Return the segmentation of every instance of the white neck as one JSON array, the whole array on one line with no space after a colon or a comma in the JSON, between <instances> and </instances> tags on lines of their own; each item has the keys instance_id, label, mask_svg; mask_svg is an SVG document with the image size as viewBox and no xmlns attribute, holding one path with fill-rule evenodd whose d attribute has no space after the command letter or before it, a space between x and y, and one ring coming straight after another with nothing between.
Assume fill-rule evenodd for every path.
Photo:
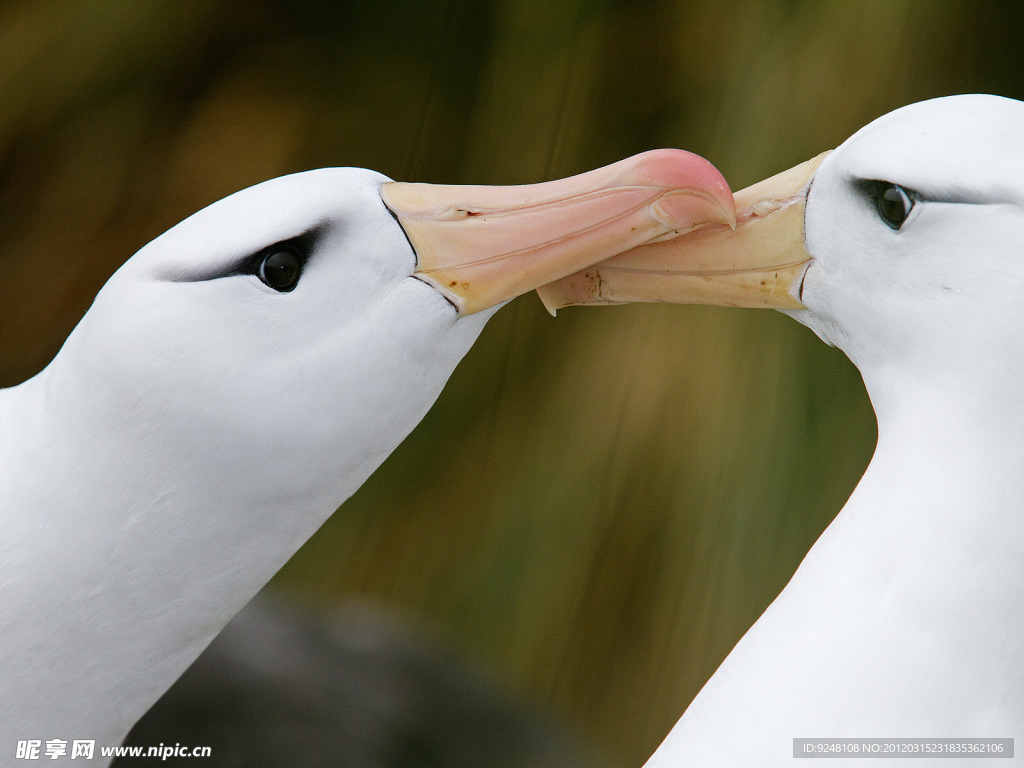
<instances>
[{"instance_id":1,"label":"white neck","mask_svg":"<svg viewBox=\"0 0 1024 768\"><path fill-rule=\"evenodd\" d=\"M46 373L0 396L0 456L0 491L3 538L0 542L0 681L0 744L5 750L18 739L95 739L98 745L117 745L131 726L195 658L226 623L364 478L350 476L347 489L330 489L337 497L301 499L305 508L285 510L277 499L245 498L245 516L224 511L238 506L230 484L205 475L221 468L215 456L221 445L198 446L187 438L161 446L161 436L149 434L126 412L119 421L93 411L88 399L54 401ZM194 461L174 454L196 450Z\"/></svg>"},{"instance_id":2,"label":"white neck","mask_svg":"<svg viewBox=\"0 0 1024 768\"><path fill-rule=\"evenodd\" d=\"M841 513L816 543L788 585L705 686L649 765L791 766L794 737L1024 737L1024 657L1021 653L1019 623L1024 611L1024 422L1024 404L1013 393L1020 379L991 386L985 397L959 398L954 382L898 390L914 394L900 401L867 379L879 420L879 444L867 472Z\"/></svg>"},{"instance_id":3,"label":"white neck","mask_svg":"<svg viewBox=\"0 0 1024 768\"><path fill-rule=\"evenodd\" d=\"M373 347L354 332L334 341L353 362L321 372L321 382L294 392L292 410L304 421L287 430L265 426L256 407L251 418L207 391L171 400L147 380L129 382L111 395L110 376L88 355L76 353L74 333L56 361L34 379L0 393L0 750L13 750L17 739L94 739L98 746L117 746L131 728L237 612L387 456L424 415L491 313L474 314L470 322L456 321L425 284L410 279L406 292L437 303L436 309L383 335L368 321Z\"/></svg>"}]
</instances>

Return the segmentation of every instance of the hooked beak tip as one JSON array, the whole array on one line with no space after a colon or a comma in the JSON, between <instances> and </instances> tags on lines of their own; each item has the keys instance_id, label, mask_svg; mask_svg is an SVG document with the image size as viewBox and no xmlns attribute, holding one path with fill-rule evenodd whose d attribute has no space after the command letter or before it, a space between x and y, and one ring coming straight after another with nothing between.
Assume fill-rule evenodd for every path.
<instances>
[{"instance_id":1,"label":"hooked beak tip","mask_svg":"<svg viewBox=\"0 0 1024 768\"><path fill-rule=\"evenodd\" d=\"M553 318L557 316L557 310L560 306L557 302L553 300L549 293L543 289L543 286L537 289L537 293L542 303L549 315Z\"/></svg>"},{"instance_id":2,"label":"hooked beak tip","mask_svg":"<svg viewBox=\"0 0 1024 768\"><path fill-rule=\"evenodd\" d=\"M733 204L730 208L720 204L718 211L720 218L718 222L729 226L730 230L735 231L737 224L737 217L734 200Z\"/></svg>"}]
</instances>

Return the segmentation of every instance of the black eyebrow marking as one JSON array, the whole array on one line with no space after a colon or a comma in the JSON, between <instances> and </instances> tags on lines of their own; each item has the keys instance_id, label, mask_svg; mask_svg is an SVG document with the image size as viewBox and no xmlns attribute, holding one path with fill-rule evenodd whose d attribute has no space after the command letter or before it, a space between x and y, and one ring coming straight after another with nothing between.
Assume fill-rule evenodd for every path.
<instances>
[{"instance_id":1,"label":"black eyebrow marking","mask_svg":"<svg viewBox=\"0 0 1024 768\"><path fill-rule=\"evenodd\" d=\"M916 201L938 203L978 205L1006 203L1019 205L1022 201L1021 194L1005 187L996 187L984 190L956 184L951 184L928 189L907 185L887 179L853 178L850 182L873 200L877 200L883 188L890 184L899 186Z\"/></svg>"},{"instance_id":2,"label":"black eyebrow marking","mask_svg":"<svg viewBox=\"0 0 1024 768\"><path fill-rule=\"evenodd\" d=\"M194 269L180 269L165 275L163 279L169 282L203 282L233 276L255 274L261 259L269 252L277 248L289 247L299 252L308 264L318 242L326 230L326 224L320 223L296 236L280 240L238 258L229 264L206 270L201 267Z\"/></svg>"}]
</instances>

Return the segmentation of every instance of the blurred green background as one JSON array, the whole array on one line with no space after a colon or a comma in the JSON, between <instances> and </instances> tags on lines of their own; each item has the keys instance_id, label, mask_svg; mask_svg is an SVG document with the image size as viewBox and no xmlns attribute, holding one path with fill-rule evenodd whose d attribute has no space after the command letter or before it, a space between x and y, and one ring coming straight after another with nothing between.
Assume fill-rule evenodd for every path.
<instances>
[{"instance_id":1,"label":"blurred green background","mask_svg":"<svg viewBox=\"0 0 1024 768\"><path fill-rule=\"evenodd\" d=\"M1024 98L1024 3L969 0L649 0L313 2L31 0L0 3L0 262L5 280L0 307L0 386L20 382L46 365L108 276L139 247L196 209L247 185L288 172L333 165L365 166L404 180L499 184L531 182L570 175L658 146L682 147L710 158L737 189L836 145L875 116L919 99L972 90ZM421 426L280 574L270 588L327 604L359 597L380 600L472 658L506 688L599 748L615 766L641 765L736 641L782 587L852 489L874 448L874 419L855 368L797 324L778 313L669 306L567 309L552 320L531 294L498 313Z\"/></svg>"}]
</instances>

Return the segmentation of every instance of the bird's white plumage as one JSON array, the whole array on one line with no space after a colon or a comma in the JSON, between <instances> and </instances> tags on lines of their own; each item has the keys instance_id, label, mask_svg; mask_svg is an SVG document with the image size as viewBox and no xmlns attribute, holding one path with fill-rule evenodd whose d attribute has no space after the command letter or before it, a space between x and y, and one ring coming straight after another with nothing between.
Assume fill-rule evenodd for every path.
<instances>
[{"instance_id":1,"label":"bird's white plumage","mask_svg":"<svg viewBox=\"0 0 1024 768\"><path fill-rule=\"evenodd\" d=\"M238 193L196 214L145 247L113 276L51 364L35 378L0 393L0 730L4 748L20 739L89 739L112 747L254 593L362 482L421 419L494 310L461 318L437 291L414 277L415 254L379 196L383 175L356 169L327 169L277 179ZM252 275L225 275L248 254L315 229L318 235L295 291L279 294Z\"/></svg>"},{"instance_id":2,"label":"bird's white plumage","mask_svg":"<svg viewBox=\"0 0 1024 768\"><path fill-rule=\"evenodd\" d=\"M805 234L811 261L801 295L808 309L790 313L845 352L860 369L877 415L879 436L876 452L857 490L805 559L788 586L740 642L691 705L647 766L791 766L794 737L1005 737L1024 738L1024 316L1024 103L1001 98L971 95L939 99L902 108L863 128L826 159L814 178L807 200ZM920 198L899 231L888 226L858 180L888 181L919 193ZM972 765L972 760L948 759L950 766Z\"/></svg>"}]
</instances>

